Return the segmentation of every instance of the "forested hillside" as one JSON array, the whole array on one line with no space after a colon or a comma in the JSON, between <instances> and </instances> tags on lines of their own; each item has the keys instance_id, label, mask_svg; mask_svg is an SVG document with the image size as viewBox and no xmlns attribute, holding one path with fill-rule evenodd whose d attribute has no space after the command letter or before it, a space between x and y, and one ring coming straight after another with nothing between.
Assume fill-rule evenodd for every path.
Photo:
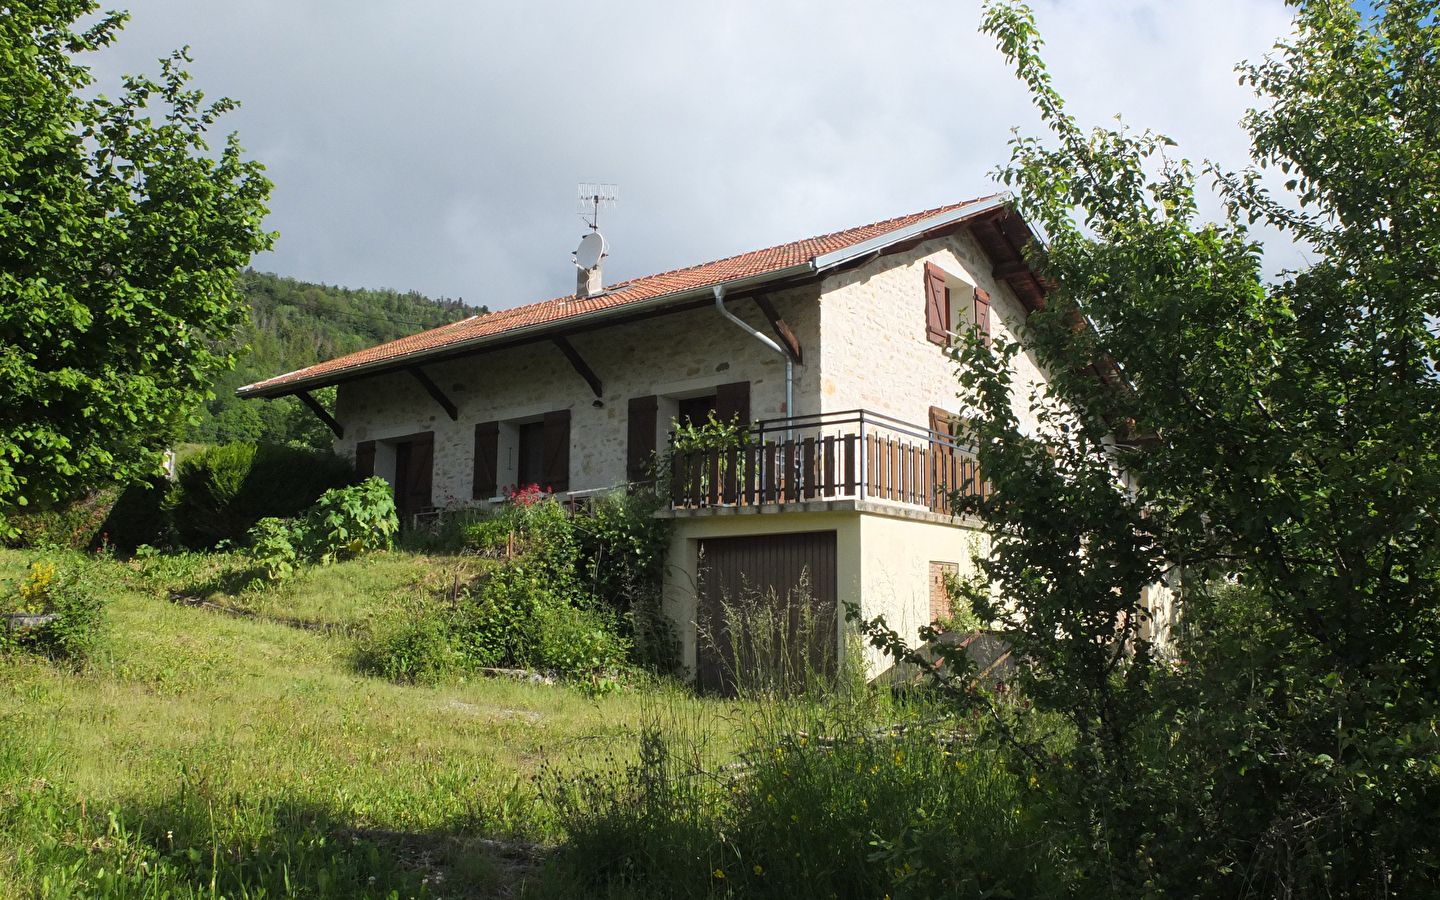
<instances>
[{"instance_id":1,"label":"forested hillside","mask_svg":"<svg viewBox=\"0 0 1440 900\"><path fill-rule=\"evenodd\" d=\"M293 398L241 401L233 395L237 387L484 312L484 308L467 307L462 300L433 300L415 292L404 293L388 290L358 290L314 284L247 269L238 279L251 307L251 322L234 336L236 344L250 347L234 371L226 374L214 387L215 398L198 411L199 422L189 427L186 438L200 443L258 440L328 446L332 435L305 406ZM316 392L316 396L333 409L334 388Z\"/></svg>"}]
</instances>

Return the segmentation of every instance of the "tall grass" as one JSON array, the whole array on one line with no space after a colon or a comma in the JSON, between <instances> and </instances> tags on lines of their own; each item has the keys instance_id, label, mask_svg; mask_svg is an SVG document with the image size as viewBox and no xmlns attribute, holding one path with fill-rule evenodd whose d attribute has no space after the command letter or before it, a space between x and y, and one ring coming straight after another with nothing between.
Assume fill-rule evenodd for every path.
<instances>
[{"instance_id":1,"label":"tall grass","mask_svg":"<svg viewBox=\"0 0 1440 900\"><path fill-rule=\"evenodd\" d=\"M746 747L737 762L723 766L708 749L653 728L643 731L638 761L620 770L551 780L547 794L568 834L567 852L551 866L545 888L549 896L827 898L1041 897L1059 895L1061 880L1043 827L1025 812L1026 785L1018 783L1000 753L971 744L969 732L922 702L899 704L874 694L812 703L752 705L746 717Z\"/></svg>"},{"instance_id":2,"label":"tall grass","mask_svg":"<svg viewBox=\"0 0 1440 900\"><path fill-rule=\"evenodd\" d=\"M719 671L704 674L717 683L704 686L760 701L829 694L863 676L846 663L859 659L854 653L841 654L841 631L836 604L815 598L807 572L803 572L799 582L781 599L773 587L763 591L746 583L736 597L725 593L716 607L697 624L698 638Z\"/></svg>"}]
</instances>

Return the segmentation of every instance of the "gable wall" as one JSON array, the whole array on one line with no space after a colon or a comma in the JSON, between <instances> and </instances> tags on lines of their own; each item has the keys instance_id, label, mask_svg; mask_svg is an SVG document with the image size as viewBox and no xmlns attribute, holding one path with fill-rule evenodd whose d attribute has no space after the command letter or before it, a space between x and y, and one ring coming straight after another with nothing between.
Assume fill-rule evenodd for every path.
<instances>
[{"instance_id":1,"label":"gable wall","mask_svg":"<svg viewBox=\"0 0 1440 900\"><path fill-rule=\"evenodd\" d=\"M931 405L958 412L956 367L940 347L926 339L924 265L930 261L945 270L951 281L953 304L969 308L975 285L989 292L992 301L991 332L1014 339L1025 312L1008 285L992 277L992 264L968 231L924 242L910 251L880 257L860 268L825 279L820 302L824 346L820 361L821 402L826 413L859 408L882 413L924 427ZM1028 354L1017 358L1017 399L1022 426L1035 427L1026 402L1029 384L1041 381L1041 370Z\"/></svg>"},{"instance_id":2,"label":"gable wall","mask_svg":"<svg viewBox=\"0 0 1440 900\"><path fill-rule=\"evenodd\" d=\"M425 366L425 371L459 408L459 419L453 423L409 373L395 373L339 385L336 416L346 435L333 443L337 453L353 458L356 442L392 438L423 431L435 431L432 501L439 507L472 502L475 425L481 422L536 416L555 409L571 409L571 490L609 487L625 481L628 399L642 395L697 393L721 383L750 380L752 418L784 416L784 366L781 357L719 315L713 306L572 336L571 343L604 384L603 409L593 407L594 393L553 344L545 342ZM819 354L819 318L815 287L772 295L777 307L808 353ZM819 367L795 367L795 404L802 413L818 411ZM770 333L769 325L752 300L732 300L726 306L762 333ZM501 484L507 483L502 452Z\"/></svg>"}]
</instances>

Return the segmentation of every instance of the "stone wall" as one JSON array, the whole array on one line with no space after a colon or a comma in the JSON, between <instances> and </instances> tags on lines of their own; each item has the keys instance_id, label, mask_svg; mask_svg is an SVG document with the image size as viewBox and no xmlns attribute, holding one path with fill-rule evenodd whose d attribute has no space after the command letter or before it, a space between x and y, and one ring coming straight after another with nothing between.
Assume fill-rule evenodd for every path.
<instances>
[{"instance_id":1,"label":"stone wall","mask_svg":"<svg viewBox=\"0 0 1440 900\"><path fill-rule=\"evenodd\" d=\"M628 399L654 393L668 398L672 414L676 398L709 394L717 384L739 381L751 382L751 415L756 418L784 417L785 367L780 356L707 307L571 336L570 342L602 381L604 393L599 409L588 385L553 344L544 342L425 366L425 371L459 408L454 422L408 373L389 374L339 385L336 416L346 434L334 444L337 453L353 457L357 441L390 439L428 430L435 433L432 502L439 507L465 504L472 499L475 424L488 421L524 421L558 409L571 409L571 490L606 488L625 481ZM815 287L774 294L772 299L801 342L808 359L820 358L820 327ZM819 366L795 366L795 403L801 414L819 411ZM769 324L751 299L729 300L728 308L754 327L769 334ZM507 484L505 467L508 461L502 439L500 483ZM668 431L667 405L662 400L660 432ZM383 450L377 454L377 474L385 475Z\"/></svg>"},{"instance_id":2,"label":"stone wall","mask_svg":"<svg viewBox=\"0 0 1440 900\"><path fill-rule=\"evenodd\" d=\"M930 261L947 273L952 299L951 325L956 331L973 306L973 288L986 289L992 300L991 331L1013 339L1025 312L1008 285L991 277L993 265L968 231L922 243L910 251L879 257L862 267L825 279L821 296L821 326L825 339L820 365L821 401L825 412L864 408L922 426L928 423L929 407L935 406L958 412L956 367L940 346L927 341L923 267ZM1028 386L1041 378L1041 369L1030 356L1022 355L1017 361L1017 398L1021 407L1029 394ZM1034 427L1027 409L1020 409L1022 423Z\"/></svg>"}]
</instances>

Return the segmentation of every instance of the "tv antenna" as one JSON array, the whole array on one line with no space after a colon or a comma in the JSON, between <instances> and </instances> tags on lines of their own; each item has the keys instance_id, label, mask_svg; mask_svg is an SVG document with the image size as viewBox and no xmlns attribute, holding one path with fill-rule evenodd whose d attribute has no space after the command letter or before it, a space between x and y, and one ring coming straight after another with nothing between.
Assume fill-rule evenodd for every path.
<instances>
[{"instance_id":1,"label":"tv antenna","mask_svg":"<svg viewBox=\"0 0 1440 900\"><path fill-rule=\"evenodd\" d=\"M600 210L613 208L619 199L619 189L617 184L609 183L579 183L577 193L577 212L585 221L592 232L598 232L598 219Z\"/></svg>"}]
</instances>

